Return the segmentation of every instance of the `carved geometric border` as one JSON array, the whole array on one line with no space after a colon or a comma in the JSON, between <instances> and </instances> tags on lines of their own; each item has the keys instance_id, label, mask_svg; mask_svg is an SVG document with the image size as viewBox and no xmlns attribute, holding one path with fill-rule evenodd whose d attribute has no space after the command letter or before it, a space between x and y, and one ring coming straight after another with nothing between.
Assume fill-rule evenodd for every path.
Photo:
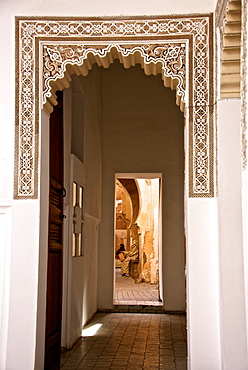
<instances>
[{"instance_id":1,"label":"carved geometric border","mask_svg":"<svg viewBox=\"0 0 248 370\"><path fill-rule=\"evenodd\" d=\"M165 18L151 17L92 19L94 18L58 18L42 17L33 18L16 17L16 24L16 131L16 156L15 197L20 199L37 198L38 194L38 146L39 111L40 107L54 101L52 85L57 83L68 74L67 68L70 64L80 66L88 61L90 55L101 59L117 51L123 58L134 53L139 54L145 65L161 63L163 77L177 80L176 92L186 104L186 124L188 132L189 182L189 197L214 197L214 131L213 112L214 108L213 93L213 22L212 15L195 15L193 16L170 16Z\"/></svg>"}]
</instances>

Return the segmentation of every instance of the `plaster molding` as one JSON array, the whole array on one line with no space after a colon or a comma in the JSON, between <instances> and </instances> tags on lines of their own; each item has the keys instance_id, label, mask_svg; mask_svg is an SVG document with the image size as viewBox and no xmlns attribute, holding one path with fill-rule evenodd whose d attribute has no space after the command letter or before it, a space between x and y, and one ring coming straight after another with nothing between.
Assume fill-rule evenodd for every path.
<instances>
[{"instance_id":1,"label":"plaster molding","mask_svg":"<svg viewBox=\"0 0 248 370\"><path fill-rule=\"evenodd\" d=\"M56 98L55 91L64 87L68 87L70 82L70 75L75 74L86 76L94 63L107 68L113 63L114 59L118 59L127 68L139 63L142 67L147 75L161 73L165 86L176 90L177 97L176 101L183 112L185 107L186 75L186 54L187 42L176 42L172 41L164 43L137 45L131 45L127 44L119 45L112 42L108 45L94 47L85 43L68 44L43 45L43 84L42 101L43 107L50 113L51 106L56 104Z\"/></svg>"},{"instance_id":2,"label":"plaster molding","mask_svg":"<svg viewBox=\"0 0 248 370\"><path fill-rule=\"evenodd\" d=\"M162 73L162 78L166 86L176 89L177 102L183 111L186 104L187 116L189 171L189 197L214 197L214 131L213 112L214 108L213 81L213 42L212 15L196 15L192 16L171 16L163 18L125 18L109 19L56 18L44 17L30 18L16 17L17 40L16 47L17 104L16 109L16 171L15 198L36 198L38 194L38 165L39 109L43 107L47 112L51 112L56 102L55 90L69 86L71 73L87 74L94 62L107 67L117 57L123 64L129 66L141 63L146 74Z\"/></svg>"},{"instance_id":3,"label":"plaster molding","mask_svg":"<svg viewBox=\"0 0 248 370\"><path fill-rule=\"evenodd\" d=\"M221 69L220 94L221 98L239 98L241 93L240 88L240 65L241 33L241 25L242 7L241 0L218 1L217 8L217 23L220 30L220 46L219 50L221 51ZM218 11L219 8L222 11Z\"/></svg>"},{"instance_id":4,"label":"plaster molding","mask_svg":"<svg viewBox=\"0 0 248 370\"><path fill-rule=\"evenodd\" d=\"M220 28L222 28L224 26L226 18L226 16L228 5L229 0L218 0L217 2L216 9L216 13L215 11L216 17L216 25Z\"/></svg>"},{"instance_id":5,"label":"plaster molding","mask_svg":"<svg viewBox=\"0 0 248 370\"><path fill-rule=\"evenodd\" d=\"M241 156L242 168L244 171L247 167L247 0L238 1L226 0L219 0L216 9L216 22L220 29L220 43L221 41L220 49L223 55L225 52L225 60L221 64L221 78L222 82L221 87L221 97L224 98L241 97ZM224 40L226 38L230 35L237 40L232 43ZM228 45L230 49L230 58L228 58ZM225 89L223 89L223 81L225 85ZM236 49L236 53L234 55L234 49ZM226 67L223 65L226 61ZM225 30L229 27L228 31Z\"/></svg>"}]
</instances>

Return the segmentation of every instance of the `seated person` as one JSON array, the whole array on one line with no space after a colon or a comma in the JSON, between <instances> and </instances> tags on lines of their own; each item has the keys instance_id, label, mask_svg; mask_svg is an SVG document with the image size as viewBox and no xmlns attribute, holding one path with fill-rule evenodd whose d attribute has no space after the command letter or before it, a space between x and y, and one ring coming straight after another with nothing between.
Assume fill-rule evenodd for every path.
<instances>
[{"instance_id":1,"label":"seated person","mask_svg":"<svg viewBox=\"0 0 248 370\"><path fill-rule=\"evenodd\" d=\"M125 253L126 253L124 244L120 244L120 248L116 251L115 258L120 260L122 262L125 258Z\"/></svg>"},{"instance_id":2,"label":"seated person","mask_svg":"<svg viewBox=\"0 0 248 370\"><path fill-rule=\"evenodd\" d=\"M125 252L125 258L122 263L121 268L122 277L123 276L129 276L129 264L131 260L136 260L134 259L138 258L139 252L139 246L137 240L134 240L130 250L129 252Z\"/></svg>"}]
</instances>

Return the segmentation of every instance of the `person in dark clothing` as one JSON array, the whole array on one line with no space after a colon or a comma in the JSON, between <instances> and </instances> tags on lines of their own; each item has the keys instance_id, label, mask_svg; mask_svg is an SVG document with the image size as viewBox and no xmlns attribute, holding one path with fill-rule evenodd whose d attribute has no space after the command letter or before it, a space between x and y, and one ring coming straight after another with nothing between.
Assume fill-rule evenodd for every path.
<instances>
[{"instance_id":1,"label":"person in dark clothing","mask_svg":"<svg viewBox=\"0 0 248 370\"><path fill-rule=\"evenodd\" d=\"M116 251L115 257L116 259L120 259L122 261L125 259L124 254L125 251L126 253L124 244L120 244L120 248Z\"/></svg>"}]
</instances>

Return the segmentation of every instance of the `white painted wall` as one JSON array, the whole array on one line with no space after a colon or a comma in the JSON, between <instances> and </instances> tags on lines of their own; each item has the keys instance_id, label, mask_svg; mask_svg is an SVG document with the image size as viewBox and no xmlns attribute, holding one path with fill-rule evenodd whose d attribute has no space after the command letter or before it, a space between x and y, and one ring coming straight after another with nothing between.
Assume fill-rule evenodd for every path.
<instances>
[{"instance_id":1,"label":"white painted wall","mask_svg":"<svg viewBox=\"0 0 248 370\"><path fill-rule=\"evenodd\" d=\"M0 192L1 216L1 226L5 231L6 219L9 225L5 236L1 235L1 257L11 244L4 272L1 276L1 287L11 288L0 297L6 299L1 306L1 340L5 339L6 346L1 348L1 365L3 369L34 369L34 355L37 333L37 370L43 355L42 346L42 332L44 328L44 300L42 290L45 286L45 273L38 275L45 265L45 253L39 260L39 253L42 249L43 228L47 225L40 220L39 200L12 201L14 164L13 159L14 148L15 66L15 30L14 15L36 16L43 15L66 16L144 15L179 13L192 13L209 12L214 10L216 1L182 0L167 2L159 0L130 1L98 0L93 2L74 0L69 2L65 0L44 1L34 0L1 0L0 5L0 38L1 50L0 67L1 75L0 98L0 177ZM244 280L242 254L244 250L247 265L247 246L246 233L243 234L246 241L243 248L242 241L241 198L240 160L238 102L232 101L221 101L219 105L219 147L219 200L195 199L188 200L189 211L187 216L188 234L188 302L189 356L191 369L247 369L246 341L245 326ZM120 162L116 160L116 166L110 168L107 161L104 170L104 209L103 216L105 220L112 221L109 217L113 193L106 191L110 183L114 183L114 171L130 171L128 166L119 166ZM88 226L89 233L93 231L100 217L97 202L88 207L90 218ZM96 266L95 248L89 250L88 258L93 260L95 265L86 267L85 272L94 286L96 277L93 271ZM101 232L100 246L107 243L112 232L112 227L105 224ZM100 293L99 304L107 307L112 299L111 288L106 288L106 298ZM102 253L101 277L109 264L107 254ZM95 297L84 310L86 317L96 308ZM100 190L101 178L94 179L89 165L88 177ZM247 201L247 178L243 177L243 204ZM90 165L98 166L95 148L92 148ZM166 176L162 178L164 185L163 200L170 194L170 189L166 187ZM12 233L9 218L5 218L6 204L12 219ZM220 250L218 250L217 208L219 213L218 221L220 225L219 232ZM95 296L96 292L88 284L86 291ZM140 168L149 172L148 163L140 164ZM107 281L112 281L113 270L107 272ZM220 337L218 328L221 323L222 346L220 349ZM177 216L174 214L164 214L163 219ZM112 148L112 142L106 138L115 156L117 151ZM97 232L93 241L93 245L97 245ZM39 313L36 332L36 319L37 309ZM94 195L95 188L91 188L90 197ZM176 307L182 304L181 297L177 302ZM242 223L246 228L247 215ZM44 164L48 160L44 151ZM167 302L173 301L171 293ZM221 292L221 303L218 293L219 288ZM98 201L102 197L98 190ZM107 246L108 250L112 252L112 246ZM43 134L47 136L47 126ZM110 206L106 207L106 202L110 202ZM217 274L220 266L221 274ZM220 302L222 310L218 310ZM107 158L111 155L105 152Z\"/></svg>"},{"instance_id":2,"label":"white painted wall","mask_svg":"<svg viewBox=\"0 0 248 370\"><path fill-rule=\"evenodd\" d=\"M12 211L14 160L14 124L15 114L14 109L15 103L14 86L14 60L9 56L14 55L15 33L13 19L13 9L8 9L8 16L4 18L3 5L4 4L0 3L0 14L1 22L0 42L5 53L1 54L0 69L1 73L0 100L0 196L0 260L1 258L0 273L0 368L5 370L7 361L8 349L9 311L10 303L10 288L11 278L17 275L18 271L15 272L11 269L12 241L12 219L13 215ZM3 36L6 31L2 30L8 30L8 38ZM5 90L3 85L7 86Z\"/></svg>"},{"instance_id":3,"label":"white painted wall","mask_svg":"<svg viewBox=\"0 0 248 370\"><path fill-rule=\"evenodd\" d=\"M222 364L222 355L220 326L221 314L220 287L219 276L220 272L219 267L219 236L218 213L218 203L217 198L189 198L189 172L188 168L189 160L189 152L188 148L189 142L187 124L186 118L185 133L185 215L186 259L186 279L187 287L186 296L187 310L188 370L218 370L223 369ZM186 116L188 115L188 111L186 111Z\"/></svg>"},{"instance_id":4,"label":"white painted wall","mask_svg":"<svg viewBox=\"0 0 248 370\"><path fill-rule=\"evenodd\" d=\"M100 227L98 296L98 304L100 308L111 308L113 301L113 262L114 240L114 223L115 173L162 173L163 182L162 193L163 210L162 219L163 239L162 243L164 302L164 307L168 310L185 310L184 253L184 206L183 193L184 189L183 176L183 115L175 103L175 92L165 88L160 75L156 76L146 76L141 67L137 66L126 70L119 62L115 62L112 66L103 72L103 198L102 221Z\"/></svg>"},{"instance_id":5,"label":"white painted wall","mask_svg":"<svg viewBox=\"0 0 248 370\"><path fill-rule=\"evenodd\" d=\"M244 279L245 299L246 321L246 333L248 333L248 226L248 186L248 167L246 162L246 167L242 172L242 207L243 215L242 213L243 221L243 244L244 266ZM246 121L247 123L248 115L248 109L247 105L243 107ZM248 80L248 76L246 73L246 80L241 81L241 88L244 88L245 83L247 87ZM247 89L243 91L244 95L244 100L245 98L247 102L248 94ZM246 48L247 51L248 41L247 37L243 40L247 43L244 46L243 53ZM246 137L242 139L244 140L243 145L245 145L245 138L247 141L247 126L246 129ZM246 59L242 62L247 64L247 54ZM247 149L246 147L246 161L247 159ZM247 352L248 350L248 338L247 341ZM245 22L245 16L244 19Z\"/></svg>"},{"instance_id":6,"label":"white painted wall","mask_svg":"<svg viewBox=\"0 0 248 370\"><path fill-rule=\"evenodd\" d=\"M20 368L27 369L34 369L36 337L37 303L38 273L39 249L39 200L20 200L13 202L12 210L13 214L12 223L13 231L11 264L10 269L11 274L9 300L8 335L6 339L7 345L6 369L16 369Z\"/></svg>"},{"instance_id":7,"label":"white painted wall","mask_svg":"<svg viewBox=\"0 0 248 370\"><path fill-rule=\"evenodd\" d=\"M248 170L246 169L242 174L242 200L243 222L243 244L244 266L244 280L245 298L245 302L246 322L246 333L248 333L248 226L247 228L248 222L248 191L247 193L248 185ZM246 341L247 343L247 338ZM248 352L248 347L247 349ZM248 342L247 345L248 346Z\"/></svg>"},{"instance_id":8,"label":"white painted wall","mask_svg":"<svg viewBox=\"0 0 248 370\"><path fill-rule=\"evenodd\" d=\"M11 246L12 212L12 208L10 203L6 202L6 205L1 204L0 209L0 275L0 369L6 369L6 364L7 344L6 339L8 336L8 326L9 310L10 278L11 256Z\"/></svg>"},{"instance_id":9,"label":"white painted wall","mask_svg":"<svg viewBox=\"0 0 248 370\"><path fill-rule=\"evenodd\" d=\"M187 275L187 299L188 329L188 353L189 359L188 368L191 370L211 370L222 369L221 358L220 333L220 309L219 286L219 262L218 239L218 224L217 201L215 198L209 199L198 199L188 198L186 208L186 225Z\"/></svg>"},{"instance_id":10,"label":"white painted wall","mask_svg":"<svg viewBox=\"0 0 248 370\"><path fill-rule=\"evenodd\" d=\"M150 0L137 1L135 2L131 0L122 1L106 0L105 1L97 0L90 2L86 0L72 0L69 5L67 0L57 0L53 1L47 0L42 1L38 0L11 0L1 0L1 7L15 15L30 15L35 16L42 15L65 16L75 16L79 17L90 16L102 16L125 15L153 15L176 14L205 13L214 12L217 0L208 0L204 1L192 0L187 1L187 3L183 0L177 0L166 2L159 0L154 0L151 4Z\"/></svg>"},{"instance_id":11,"label":"white painted wall","mask_svg":"<svg viewBox=\"0 0 248 370\"><path fill-rule=\"evenodd\" d=\"M242 186L241 153L240 140L240 99L219 100L218 107L218 124L219 138L218 142L219 182L219 194L218 198L219 220L220 276L221 307L222 311L221 323L223 354L223 365L225 369L230 370L235 368L242 369L248 369L245 306L244 283L243 244L242 235L242 200L241 196Z\"/></svg>"}]
</instances>

